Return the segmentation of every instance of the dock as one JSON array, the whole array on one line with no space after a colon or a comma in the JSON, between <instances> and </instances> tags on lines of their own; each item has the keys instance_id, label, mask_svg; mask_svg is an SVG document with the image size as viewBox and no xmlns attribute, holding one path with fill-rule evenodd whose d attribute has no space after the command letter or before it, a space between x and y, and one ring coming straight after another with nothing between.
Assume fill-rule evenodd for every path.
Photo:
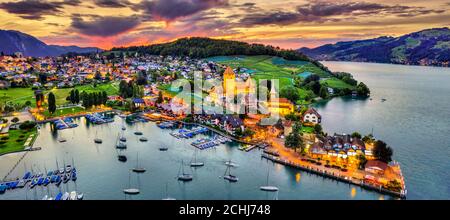
<instances>
[{"instance_id":1,"label":"dock","mask_svg":"<svg viewBox=\"0 0 450 220\"><path fill-rule=\"evenodd\" d=\"M397 192L393 191L365 182L364 180L356 179L342 175L338 172L329 172L312 167L300 165L287 160L282 159L276 156L271 155L266 153L262 153L261 157L271 161L277 163L294 168L309 172L317 175L329 178L354 185L356 185L366 189L374 191L399 198L404 199L406 198L406 190L402 190L401 192Z\"/></svg>"}]
</instances>

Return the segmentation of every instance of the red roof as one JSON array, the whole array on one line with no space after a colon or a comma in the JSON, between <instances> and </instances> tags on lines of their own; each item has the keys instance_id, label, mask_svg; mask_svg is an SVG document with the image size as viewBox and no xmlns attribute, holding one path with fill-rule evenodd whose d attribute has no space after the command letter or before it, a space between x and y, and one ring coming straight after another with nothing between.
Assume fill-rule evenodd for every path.
<instances>
[{"instance_id":1,"label":"red roof","mask_svg":"<svg viewBox=\"0 0 450 220\"><path fill-rule=\"evenodd\" d=\"M321 116L314 108L310 108L305 112L305 116L307 114L314 114L318 116L320 119L321 117Z\"/></svg>"}]
</instances>

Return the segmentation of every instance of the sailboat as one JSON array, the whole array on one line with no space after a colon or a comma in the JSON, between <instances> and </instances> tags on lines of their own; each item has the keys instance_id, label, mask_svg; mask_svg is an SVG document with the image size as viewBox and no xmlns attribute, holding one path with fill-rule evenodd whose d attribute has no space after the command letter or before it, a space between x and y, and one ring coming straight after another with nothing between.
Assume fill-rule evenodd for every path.
<instances>
[{"instance_id":1,"label":"sailboat","mask_svg":"<svg viewBox=\"0 0 450 220\"><path fill-rule=\"evenodd\" d=\"M126 142L127 140L125 136L124 135L124 131L123 129L121 133L120 131L120 136L119 140L122 142Z\"/></svg>"},{"instance_id":2,"label":"sailboat","mask_svg":"<svg viewBox=\"0 0 450 220\"><path fill-rule=\"evenodd\" d=\"M193 179L193 178L192 174L185 173L184 166L184 164L182 160L180 170L178 170L182 172L179 172L178 176L178 180L181 181L192 181Z\"/></svg>"},{"instance_id":3,"label":"sailboat","mask_svg":"<svg viewBox=\"0 0 450 220\"><path fill-rule=\"evenodd\" d=\"M102 139L98 138L98 131L96 131L96 138L94 140L95 143L100 144L102 143Z\"/></svg>"},{"instance_id":4,"label":"sailboat","mask_svg":"<svg viewBox=\"0 0 450 220\"><path fill-rule=\"evenodd\" d=\"M135 188L131 188L131 171L129 174L129 182L128 186L129 188L123 190L124 193L127 194L133 195L141 193L140 192L140 190Z\"/></svg>"},{"instance_id":5,"label":"sailboat","mask_svg":"<svg viewBox=\"0 0 450 220\"><path fill-rule=\"evenodd\" d=\"M132 169L132 171L138 173L142 173L146 172L146 169L142 167L140 167L139 162L139 155L137 152L137 162L136 167Z\"/></svg>"},{"instance_id":6,"label":"sailboat","mask_svg":"<svg viewBox=\"0 0 450 220\"><path fill-rule=\"evenodd\" d=\"M197 147L195 150L193 161L192 160L190 166L193 167L200 167L204 166L204 163L202 162L198 162L197 159Z\"/></svg>"},{"instance_id":7,"label":"sailboat","mask_svg":"<svg viewBox=\"0 0 450 220\"><path fill-rule=\"evenodd\" d=\"M227 162L226 160L225 165L232 167L239 167L239 165L235 163L230 160L228 161Z\"/></svg>"},{"instance_id":8,"label":"sailboat","mask_svg":"<svg viewBox=\"0 0 450 220\"><path fill-rule=\"evenodd\" d=\"M127 147L127 146L121 139L122 138L118 138L121 140L120 141L116 141L116 148L119 149L126 149Z\"/></svg>"},{"instance_id":9,"label":"sailboat","mask_svg":"<svg viewBox=\"0 0 450 220\"><path fill-rule=\"evenodd\" d=\"M168 196L168 183L166 183L166 191L165 189L166 193L165 191L166 195L165 194L166 197L161 200L175 200L177 199Z\"/></svg>"},{"instance_id":10,"label":"sailboat","mask_svg":"<svg viewBox=\"0 0 450 220\"><path fill-rule=\"evenodd\" d=\"M122 129L121 127L122 131L123 131L127 130L126 129L124 122L124 120L122 120ZM123 115L125 118L126 116ZM122 115L120 116L121 118L122 116Z\"/></svg>"},{"instance_id":11,"label":"sailboat","mask_svg":"<svg viewBox=\"0 0 450 220\"><path fill-rule=\"evenodd\" d=\"M231 166L227 166L227 169L226 170L223 178L226 180L228 180L230 182L236 182L238 181L238 177L235 176L231 174L231 168L232 168Z\"/></svg>"},{"instance_id":12,"label":"sailboat","mask_svg":"<svg viewBox=\"0 0 450 220\"><path fill-rule=\"evenodd\" d=\"M121 162L126 162L127 161L127 157L124 155L120 154L120 150L118 153L118 160Z\"/></svg>"},{"instance_id":13,"label":"sailboat","mask_svg":"<svg viewBox=\"0 0 450 220\"><path fill-rule=\"evenodd\" d=\"M168 149L169 148L165 145L163 145L158 149L161 151L167 151Z\"/></svg>"},{"instance_id":14,"label":"sailboat","mask_svg":"<svg viewBox=\"0 0 450 220\"><path fill-rule=\"evenodd\" d=\"M67 139L62 136L62 133L58 139L58 142L63 143L67 141Z\"/></svg>"},{"instance_id":15,"label":"sailboat","mask_svg":"<svg viewBox=\"0 0 450 220\"><path fill-rule=\"evenodd\" d=\"M267 175L267 179L266 184L265 186L261 186L260 189L260 190L264 191L268 191L275 192L279 190L278 187L274 186L270 186L269 183L269 166L268 168Z\"/></svg>"}]
</instances>

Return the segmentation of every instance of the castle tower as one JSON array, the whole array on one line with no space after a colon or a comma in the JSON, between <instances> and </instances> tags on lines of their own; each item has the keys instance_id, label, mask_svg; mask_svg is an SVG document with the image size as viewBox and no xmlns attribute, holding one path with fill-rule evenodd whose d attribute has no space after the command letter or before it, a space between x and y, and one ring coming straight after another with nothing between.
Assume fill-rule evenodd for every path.
<instances>
[{"instance_id":1,"label":"castle tower","mask_svg":"<svg viewBox=\"0 0 450 220\"><path fill-rule=\"evenodd\" d=\"M228 66L223 75L223 86L224 92L228 91L231 92L235 91L236 87L235 74L233 70L230 66Z\"/></svg>"}]
</instances>

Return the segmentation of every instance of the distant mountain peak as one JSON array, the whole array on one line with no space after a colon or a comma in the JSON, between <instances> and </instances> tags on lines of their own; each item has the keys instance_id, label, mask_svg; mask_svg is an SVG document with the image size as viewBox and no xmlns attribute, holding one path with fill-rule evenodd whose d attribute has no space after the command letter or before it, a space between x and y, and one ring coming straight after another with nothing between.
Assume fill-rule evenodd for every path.
<instances>
[{"instance_id":1,"label":"distant mountain peak","mask_svg":"<svg viewBox=\"0 0 450 220\"><path fill-rule=\"evenodd\" d=\"M435 28L427 29L396 37L384 36L371 39L338 42L334 44L328 44L314 48L301 48L298 50L314 59L322 60L337 61L375 62L382 63L389 63L415 65L450 66L449 62L450 58L450 30L447 26L442 28Z\"/></svg>"},{"instance_id":2,"label":"distant mountain peak","mask_svg":"<svg viewBox=\"0 0 450 220\"><path fill-rule=\"evenodd\" d=\"M21 52L25 56L39 57L50 56L57 56L71 52L82 53L87 53L92 52L101 51L101 49L93 47L84 48L76 46L68 46L48 45L35 37L19 31L13 30L0 30L0 52L7 54L12 54L16 52Z\"/></svg>"}]
</instances>

